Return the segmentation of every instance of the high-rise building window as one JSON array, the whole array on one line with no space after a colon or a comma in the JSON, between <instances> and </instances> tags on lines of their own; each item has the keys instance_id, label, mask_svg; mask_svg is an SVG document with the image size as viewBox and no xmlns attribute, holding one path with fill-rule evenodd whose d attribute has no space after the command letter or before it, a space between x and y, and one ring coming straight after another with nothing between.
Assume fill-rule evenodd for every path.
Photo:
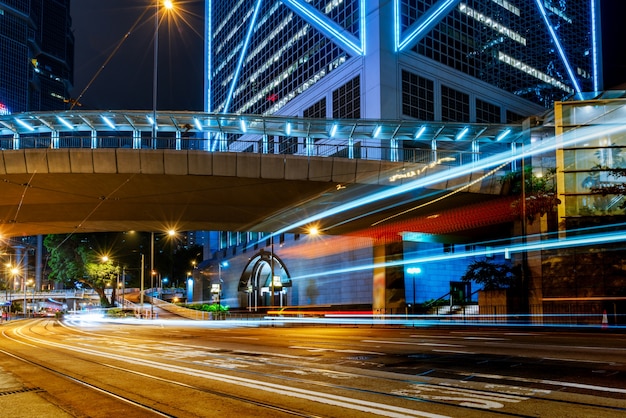
<instances>
[{"instance_id":1,"label":"high-rise building window","mask_svg":"<svg viewBox=\"0 0 626 418\"><path fill-rule=\"evenodd\" d=\"M303 111L303 117L308 118L326 118L327 107L326 102L326 98L323 98L317 102L313 105Z\"/></svg>"},{"instance_id":2,"label":"high-rise building window","mask_svg":"<svg viewBox=\"0 0 626 418\"><path fill-rule=\"evenodd\" d=\"M279 149L281 154L293 154L297 153L298 149L298 138L289 137L285 137L281 136L282 137L278 137Z\"/></svg>"},{"instance_id":3,"label":"high-rise building window","mask_svg":"<svg viewBox=\"0 0 626 418\"><path fill-rule=\"evenodd\" d=\"M360 94L360 77L357 76L333 92L333 118L348 118L357 119L361 117Z\"/></svg>"},{"instance_id":4,"label":"high-rise building window","mask_svg":"<svg viewBox=\"0 0 626 418\"><path fill-rule=\"evenodd\" d=\"M469 122L470 116L469 95L446 86L442 84L441 88L442 108L442 121Z\"/></svg>"},{"instance_id":5,"label":"high-rise building window","mask_svg":"<svg viewBox=\"0 0 626 418\"><path fill-rule=\"evenodd\" d=\"M429 121L434 120L434 85L433 81L403 70L402 73L402 114L413 117L420 120Z\"/></svg>"},{"instance_id":6,"label":"high-rise building window","mask_svg":"<svg viewBox=\"0 0 626 418\"><path fill-rule=\"evenodd\" d=\"M501 107L484 101L476 98L476 123L501 123Z\"/></svg>"},{"instance_id":7,"label":"high-rise building window","mask_svg":"<svg viewBox=\"0 0 626 418\"><path fill-rule=\"evenodd\" d=\"M591 36L589 26L591 19L591 1L574 1L568 0L543 2L551 29L542 16L535 1L519 1L466 0L462 2L447 15L411 49L417 53L463 73L481 80L547 108L551 107L554 100L560 100L572 94L574 85L568 74L566 65L578 70L577 81L584 92L593 90L592 78L588 76L592 72ZM435 4L435 0L402 1L402 29L410 27ZM567 52L567 64L561 57L549 33L550 29L554 31L563 50Z\"/></svg>"},{"instance_id":8,"label":"high-rise building window","mask_svg":"<svg viewBox=\"0 0 626 418\"><path fill-rule=\"evenodd\" d=\"M506 113L506 122L507 124L512 123L517 123L527 118L517 113L507 110Z\"/></svg>"}]
</instances>

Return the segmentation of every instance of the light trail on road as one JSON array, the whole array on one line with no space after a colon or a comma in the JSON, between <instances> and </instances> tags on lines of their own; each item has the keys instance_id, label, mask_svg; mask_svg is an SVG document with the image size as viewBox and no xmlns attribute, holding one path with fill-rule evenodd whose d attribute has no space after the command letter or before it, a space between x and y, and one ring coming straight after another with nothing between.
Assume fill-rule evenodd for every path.
<instances>
[{"instance_id":1,"label":"light trail on road","mask_svg":"<svg viewBox=\"0 0 626 418\"><path fill-rule=\"evenodd\" d=\"M314 224L324 219L361 207L415 190L424 188L474 173L479 172L517 160L554 151L558 148L565 148L594 139L600 136L608 136L620 133L626 130L625 125L609 126L603 125L601 126L586 126L571 130L561 135L543 138L541 142L536 143L520 151L508 151L476 161L458 166L445 171L423 176L411 181L407 181L401 185L355 199L349 203L345 203L304 218L298 221L272 232L270 236L277 236L283 233L295 230L304 226Z\"/></svg>"},{"instance_id":2,"label":"light trail on road","mask_svg":"<svg viewBox=\"0 0 626 418\"><path fill-rule=\"evenodd\" d=\"M558 364L559 360L546 360L545 350L556 351L560 348L552 338L544 350L536 345L536 336L522 333L475 332L469 335L456 335L449 332L388 329L354 328L210 327L211 322L159 321L143 321L142 327L117 320L109 322L30 320L4 324L0 347L3 354L20 358L110 393L153 408L159 413L171 416L213 416L238 409L238 416L252 416L242 410L254 411L256 417L300 416L305 417L459 417L511 416L528 417L557 408L563 411L579 411L597 416L618 416L626 409L626 403L602 397L608 394L621 395L624 386L614 386L612 392L588 381L560 381L541 376L497 373L501 370L484 366L471 372L461 365L478 365L472 356L493 356L487 364L497 359L496 352L513 353L536 351L541 362ZM576 352L595 357L594 345L585 343L568 348L567 358L576 359ZM575 368L614 369L616 373L625 366L614 359L613 364L581 363ZM611 355L626 348L624 339L615 339ZM217 405L226 409L207 410L201 405ZM569 390L579 391L593 397L587 400ZM533 365L521 357L510 361ZM459 350L458 354L442 352L448 348Z\"/></svg>"}]
</instances>

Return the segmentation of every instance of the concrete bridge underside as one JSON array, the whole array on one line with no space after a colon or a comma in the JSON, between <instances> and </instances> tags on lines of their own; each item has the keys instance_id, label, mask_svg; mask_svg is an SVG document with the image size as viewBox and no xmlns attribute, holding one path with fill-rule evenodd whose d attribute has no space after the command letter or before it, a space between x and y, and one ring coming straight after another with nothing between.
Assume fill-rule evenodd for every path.
<instances>
[{"instance_id":1,"label":"concrete bridge underside","mask_svg":"<svg viewBox=\"0 0 626 418\"><path fill-rule=\"evenodd\" d=\"M172 150L130 149L32 149L0 151L0 233L3 237L56 233L139 230L144 231L160 231L170 228L181 230L276 231L315 213L393 186L392 177L416 169L416 164L395 163L382 161L285 155ZM445 181L429 190L416 190L321 220L328 226L335 225L325 233L334 234L352 233L365 229L377 220L396 214L439 196L453 184L460 184L484 174L475 173L465 178ZM500 183L492 176L474 185L466 191L398 217L394 221L404 221L473 203L486 202L500 198ZM357 213L370 215L353 217Z\"/></svg>"}]
</instances>

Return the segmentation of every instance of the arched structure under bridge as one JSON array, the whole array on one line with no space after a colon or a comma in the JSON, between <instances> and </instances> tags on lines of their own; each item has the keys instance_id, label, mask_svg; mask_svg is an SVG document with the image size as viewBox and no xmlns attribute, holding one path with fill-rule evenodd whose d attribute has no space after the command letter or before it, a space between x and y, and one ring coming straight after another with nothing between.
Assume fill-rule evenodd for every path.
<instances>
[{"instance_id":1,"label":"arched structure under bridge","mask_svg":"<svg viewBox=\"0 0 626 418\"><path fill-rule=\"evenodd\" d=\"M261 306L282 306L283 295L287 288L292 287L290 275L286 266L283 261L272 252L262 250L251 257L244 269L239 282L238 291L243 292L247 294L248 308L255 309Z\"/></svg>"}]
</instances>

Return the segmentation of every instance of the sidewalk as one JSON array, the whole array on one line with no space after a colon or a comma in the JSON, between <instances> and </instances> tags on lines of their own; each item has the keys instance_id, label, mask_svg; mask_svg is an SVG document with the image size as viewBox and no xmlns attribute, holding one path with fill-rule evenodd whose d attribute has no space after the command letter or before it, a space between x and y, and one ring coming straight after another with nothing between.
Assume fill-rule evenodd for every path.
<instances>
[{"instance_id":1,"label":"sidewalk","mask_svg":"<svg viewBox=\"0 0 626 418\"><path fill-rule=\"evenodd\" d=\"M10 372L0 367L0 410L2 416L14 418L31 418L35 417L58 418L74 417L72 415L64 411L49 401L44 398L45 391L39 388L33 388L27 387Z\"/></svg>"}]
</instances>

